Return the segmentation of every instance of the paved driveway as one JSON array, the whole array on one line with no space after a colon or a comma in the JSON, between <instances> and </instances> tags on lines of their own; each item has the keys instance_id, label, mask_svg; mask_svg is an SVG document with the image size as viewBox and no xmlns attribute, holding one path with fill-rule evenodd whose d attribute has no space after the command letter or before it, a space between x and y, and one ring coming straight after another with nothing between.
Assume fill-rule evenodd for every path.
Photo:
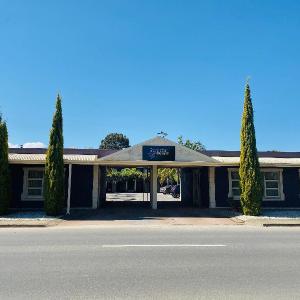
<instances>
[{"instance_id":1,"label":"paved driveway","mask_svg":"<svg viewBox=\"0 0 300 300\"><path fill-rule=\"evenodd\" d=\"M106 196L106 201L142 201L146 202L146 201L150 202L150 194L144 193L107 193ZM179 198L174 198L169 194L163 195L165 194L159 193L157 195L157 201L179 202L182 200Z\"/></svg>"}]
</instances>

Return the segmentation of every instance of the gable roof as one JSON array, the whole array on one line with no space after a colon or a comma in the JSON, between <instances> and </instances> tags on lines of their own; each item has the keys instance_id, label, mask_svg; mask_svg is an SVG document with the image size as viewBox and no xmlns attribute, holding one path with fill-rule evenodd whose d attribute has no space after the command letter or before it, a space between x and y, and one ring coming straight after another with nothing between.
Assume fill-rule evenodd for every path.
<instances>
[{"instance_id":1,"label":"gable roof","mask_svg":"<svg viewBox=\"0 0 300 300\"><path fill-rule=\"evenodd\" d=\"M184 163L184 164L191 163L203 163L203 165L208 164L213 164L217 163L217 160L202 153L188 148L184 146L162 137L157 136L141 143L125 149L119 151L101 158L100 160L105 162L116 163L123 162L128 163L132 162L137 163L144 163L150 165L165 165L169 162L159 161L147 161L143 160L142 153L143 146L175 146L175 161L172 161L173 164L177 164Z\"/></svg>"}]
</instances>

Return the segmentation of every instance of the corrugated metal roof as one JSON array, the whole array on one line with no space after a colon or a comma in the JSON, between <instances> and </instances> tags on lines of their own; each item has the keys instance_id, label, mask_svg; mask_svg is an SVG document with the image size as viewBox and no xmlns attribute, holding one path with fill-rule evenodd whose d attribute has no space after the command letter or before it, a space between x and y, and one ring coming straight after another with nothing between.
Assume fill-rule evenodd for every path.
<instances>
[{"instance_id":1,"label":"corrugated metal roof","mask_svg":"<svg viewBox=\"0 0 300 300\"><path fill-rule=\"evenodd\" d=\"M67 155L95 155L100 158L109 155L118 151L120 150L99 149L91 149L69 148L65 148L64 150L64 154ZM20 154L45 154L47 150L46 148L9 148L9 153Z\"/></svg>"},{"instance_id":2,"label":"corrugated metal roof","mask_svg":"<svg viewBox=\"0 0 300 300\"><path fill-rule=\"evenodd\" d=\"M46 155L44 154L25 154L9 153L9 161L39 161L44 162L45 160Z\"/></svg>"},{"instance_id":3,"label":"corrugated metal roof","mask_svg":"<svg viewBox=\"0 0 300 300\"><path fill-rule=\"evenodd\" d=\"M96 163L99 159L105 157L101 160L103 164L106 156L119 151L119 150L88 149L87 149L64 148L64 162L90 164ZM300 152L283 152L268 151L264 152L258 152L259 156L259 160L262 165L277 165L296 166L300 166ZM41 148L9 148L9 161L12 163L44 163L46 155L45 154L47 149ZM240 160L239 158L240 152L236 151L210 150L202 151L202 153L216 159L222 165L238 165Z\"/></svg>"},{"instance_id":4,"label":"corrugated metal roof","mask_svg":"<svg viewBox=\"0 0 300 300\"><path fill-rule=\"evenodd\" d=\"M121 150L99 149L94 149L72 148L64 148L64 154L68 154L73 155L73 154L80 155L96 155L100 158L117 152ZM300 158L300 152L292 152L262 151L258 152L259 157L287 158ZM205 150L200 152L206 155L213 157L240 157L240 151L216 150ZM24 154L45 154L48 149L42 148L9 148L9 153Z\"/></svg>"},{"instance_id":5,"label":"corrugated metal roof","mask_svg":"<svg viewBox=\"0 0 300 300\"><path fill-rule=\"evenodd\" d=\"M300 157L296 158L287 158L269 157L260 157L259 160L260 164L263 165L278 165L295 166L300 166ZM224 164L229 165L238 165L240 162L240 157L226 157L214 156L212 157Z\"/></svg>"},{"instance_id":6,"label":"corrugated metal roof","mask_svg":"<svg viewBox=\"0 0 300 300\"><path fill-rule=\"evenodd\" d=\"M75 162L73 161L88 162L93 162L97 160L98 158L98 156L96 155L77 155L73 154L75 155L64 155L64 160L67 161L71 161Z\"/></svg>"},{"instance_id":7,"label":"corrugated metal roof","mask_svg":"<svg viewBox=\"0 0 300 300\"><path fill-rule=\"evenodd\" d=\"M25 154L13 153L9 153L9 161L12 162L39 162L44 163L46 159L46 155L44 154ZM69 162L83 162L81 163L89 162L93 162L97 161L98 157L97 155L77 155L75 154L73 155L66 154L62 157L64 157L64 161Z\"/></svg>"},{"instance_id":8,"label":"corrugated metal roof","mask_svg":"<svg viewBox=\"0 0 300 300\"><path fill-rule=\"evenodd\" d=\"M258 151L258 156L260 157L279 158L300 158L300 152L289 152L269 151ZM201 151L201 153L205 154L212 157L239 157L240 155L240 151L236 151L218 150L208 150L204 151Z\"/></svg>"}]
</instances>

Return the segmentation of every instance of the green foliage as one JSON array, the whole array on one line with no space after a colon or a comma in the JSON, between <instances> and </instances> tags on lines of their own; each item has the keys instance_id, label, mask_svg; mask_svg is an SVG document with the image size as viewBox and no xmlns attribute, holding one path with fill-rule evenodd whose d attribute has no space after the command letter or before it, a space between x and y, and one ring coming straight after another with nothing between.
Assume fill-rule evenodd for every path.
<instances>
[{"instance_id":1,"label":"green foliage","mask_svg":"<svg viewBox=\"0 0 300 300\"><path fill-rule=\"evenodd\" d=\"M146 177L146 176L147 175L140 171L135 168L126 168L122 169L119 171L113 168L109 168L107 174L107 179L109 182L116 181L127 181L131 179L142 179Z\"/></svg>"},{"instance_id":2,"label":"green foliage","mask_svg":"<svg viewBox=\"0 0 300 300\"><path fill-rule=\"evenodd\" d=\"M119 171L116 169L112 168L108 168L107 170L106 179L109 182L114 182L119 181L121 177L120 175L120 171Z\"/></svg>"},{"instance_id":3,"label":"green foliage","mask_svg":"<svg viewBox=\"0 0 300 300\"><path fill-rule=\"evenodd\" d=\"M170 183L177 183L178 181L179 174L178 173L178 169L174 168L159 168L158 171L158 177L161 185L167 182L168 181L170 181Z\"/></svg>"},{"instance_id":4,"label":"green foliage","mask_svg":"<svg viewBox=\"0 0 300 300\"><path fill-rule=\"evenodd\" d=\"M58 94L56 104L56 111L53 118L52 128L50 132L50 139L46 157L45 173L44 184L44 196L45 200L44 204L46 213L49 215L57 215L61 213L63 208L64 202L64 173L63 150L63 119L62 114L61 99Z\"/></svg>"},{"instance_id":5,"label":"green foliage","mask_svg":"<svg viewBox=\"0 0 300 300\"><path fill-rule=\"evenodd\" d=\"M7 213L9 207L10 195L10 182L9 173L8 152L8 133L7 129L6 122L2 120L2 118L0 115L0 214L4 214Z\"/></svg>"},{"instance_id":6,"label":"green foliage","mask_svg":"<svg viewBox=\"0 0 300 300\"><path fill-rule=\"evenodd\" d=\"M241 205L244 215L259 215L260 213L263 193L262 178L260 171L256 143L253 110L249 84L247 82L245 90L244 108L243 113L241 131L241 142L240 165L239 173L240 177L241 197Z\"/></svg>"},{"instance_id":7,"label":"green foliage","mask_svg":"<svg viewBox=\"0 0 300 300\"><path fill-rule=\"evenodd\" d=\"M121 175L121 177L125 179L125 180L134 179L142 179L145 175L144 173L140 171L135 168L125 168L120 171Z\"/></svg>"},{"instance_id":8,"label":"green foliage","mask_svg":"<svg viewBox=\"0 0 300 300\"><path fill-rule=\"evenodd\" d=\"M99 148L102 149L107 149L120 150L124 148L128 148L129 146L129 139L124 135L120 133L110 133L102 140Z\"/></svg>"},{"instance_id":9,"label":"green foliage","mask_svg":"<svg viewBox=\"0 0 300 300\"><path fill-rule=\"evenodd\" d=\"M205 150L205 146L199 141L192 141L188 139L187 139L184 141L182 136L179 136L178 139L178 144L184 145L185 146L193 150L197 151L201 151Z\"/></svg>"}]
</instances>

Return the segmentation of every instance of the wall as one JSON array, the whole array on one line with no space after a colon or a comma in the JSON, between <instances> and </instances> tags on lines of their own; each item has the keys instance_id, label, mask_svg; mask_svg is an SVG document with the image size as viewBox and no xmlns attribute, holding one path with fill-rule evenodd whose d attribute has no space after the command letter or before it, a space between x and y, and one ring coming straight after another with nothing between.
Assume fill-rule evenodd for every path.
<instances>
[{"instance_id":1,"label":"wall","mask_svg":"<svg viewBox=\"0 0 300 300\"><path fill-rule=\"evenodd\" d=\"M208 171L208 167L202 167L201 170L201 200L202 204L201 207L204 208L208 208L209 206L209 186Z\"/></svg>"},{"instance_id":2,"label":"wall","mask_svg":"<svg viewBox=\"0 0 300 300\"><path fill-rule=\"evenodd\" d=\"M92 196L93 174L93 166L73 165L72 168L72 178L71 201L71 207L92 207ZM34 165L10 164L11 184L11 208L43 208L43 201L22 201L21 197L23 190L23 179L24 175L23 168L27 167L31 168L44 168L44 165ZM68 167L66 164L65 169L65 207L67 202L68 180Z\"/></svg>"},{"instance_id":3,"label":"wall","mask_svg":"<svg viewBox=\"0 0 300 300\"><path fill-rule=\"evenodd\" d=\"M216 167L215 170L215 193L216 203L216 207L229 207L228 198L229 187L228 178L228 174L227 167Z\"/></svg>"},{"instance_id":4,"label":"wall","mask_svg":"<svg viewBox=\"0 0 300 300\"><path fill-rule=\"evenodd\" d=\"M184 206L193 206L193 170L198 169L196 168L182 168L181 171L181 201ZM206 167L200 167L200 180L200 185L201 201L200 206L201 208L205 208L209 207L209 193L208 172L208 168Z\"/></svg>"},{"instance_id":5,"label":"wall","mask_svg":"<svg viewBox=\"0 0 300 300\"><path fill-rule=\"evenodd\" d=\"M192 168L181 168L181 202L183 206L192 206L193 202L193 187L192 185L193 181Z\"/></svg>"},{"instance_id":6,"label":"wall","mask_svg":"<svg viewBox=\"0 0 300 300\"><path fill-rule=\"evenodd\" d=\"M263 201L262 206L265 207L280 207L284 208L293 207L300 207L300 200L299 196L300 192L300 186L298 168L283 168L283 191L285 195L285 201ZM215 184L216 188L215 192L216 198L216 207L229 207L228 198L228 192L229 187L228 176L228 169L233 167L216 167L215 172Z\"/></svg>"},{"instance_id":7,"label":"wall","mask_svg":"<svg viewBox=\"0 0 300 300\"><path fill-rule=\"evenodd\" d=\"M22 202L21 197L23 190L23 178L24 176L23 167L45 167L42 165L26 165L12 164L14 165L10 165L11 189L11 203L10 207L13 208L42 208L43 206L43 201L23 201Z\"/></svg>"},{"instance_id":8,"label":"wall","mask_svg":"<svg viewBox=\"0 0 300 300\"><path fill-rule=\"evenodd\" d=\"M271 201L263 202L263 207L300 207L300 201L299 197L300 191L300 186L298 168L284 168L283 171L283 190L285 197L285 201Z\"/></svg>"},{"instance_id":9,"label":"wall","mask_svg":"<svg viewBox=\"0 0 300 300\"><path fill-rule=\"evenodd\" d=\"M82 207L92 207L92 200L93 178L93 166L89 165L72 165L72 174L71 197L71 208Z\"/></svg>"}]
</instances>

